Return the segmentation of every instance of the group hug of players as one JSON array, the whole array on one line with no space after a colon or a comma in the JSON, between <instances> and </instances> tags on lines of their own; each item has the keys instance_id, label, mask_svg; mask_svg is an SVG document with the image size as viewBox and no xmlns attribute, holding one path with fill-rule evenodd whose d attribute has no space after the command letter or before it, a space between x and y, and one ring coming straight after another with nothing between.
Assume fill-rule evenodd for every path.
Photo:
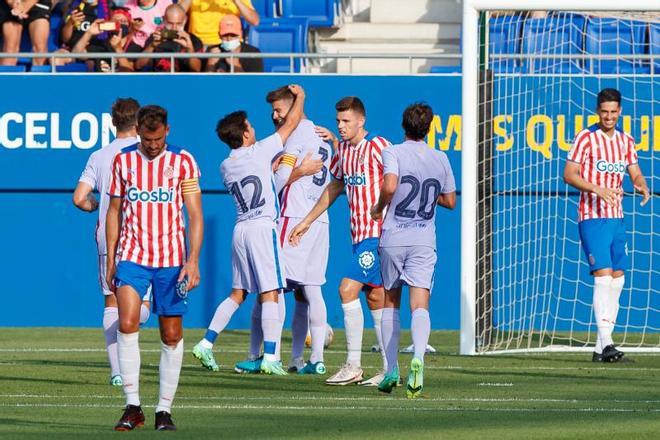
<instances>
[{"instance_id":1,"label":"group hug of players","mask_svg":"<svg viewBox=\"0 0 660 440\"><path fill-rule=\"evenodd\" d=\"M284 308L283 292L293 290L297 301L293 324L293 350L288 372L322 375L326 373L323 356L327 315L322 293L329 250L328 207L345 191L349 206L353 251L339 288L346 332L347 359L340 370L326 379L327 385L370 384L389 394L400 382L398 355L400 329L399 312L402 285L408 285L414 353L407 375L406 392L409 399L419 396L423 388L424 356L430 333L429 304L436 262L435 207L455 208L456 186L447 156L424 142L433 118L432 108L420 102L406 108L401 119L406 141L396 146L366 130L366 110L358 97L342 98L336 105L339 140L328 130L314 125L304 114L305 91L298 85L289 85L267 93L276 132L258 141L245 111L230 112L217 123L216 134L232 151L219 167L225 186L234 198L237 217L232 239L232 292L217 308L204 338L193 347L193 355L208 369L218 371L212 352L214 342L249 293L259 294L252 313L249 357L235 366L236 371L285 375L280 356ZM188 291L199 285L199 256L204 234L199 169L190 152L166 143L169 128L166 109L156 106L141 107L131 98L117 100L113 106L113 122L118 131L115 141L92 154L74 194L74 203L83 210L100 212L97 234L101 282L105 296L104 329L114 385L122 385L126 396L126 409L114 428L123 432L145 424L139 396L139 325L149 317L149 303L159 318L161 340L160 389L155 418L156 430L175 430L170 411L178 384L183 354L182 316L187 312ZM383 357L383 371L364 381L361 358L364 318L358 294L365 290ZM311 357L304 363L302 356L308 325L311 336ZM612 337L602 339L605 357ZM90 192L97 187L102 195L98 202ZM188 216L187 232L183 214L184 205Z\"/></svg>"}]
</instances>

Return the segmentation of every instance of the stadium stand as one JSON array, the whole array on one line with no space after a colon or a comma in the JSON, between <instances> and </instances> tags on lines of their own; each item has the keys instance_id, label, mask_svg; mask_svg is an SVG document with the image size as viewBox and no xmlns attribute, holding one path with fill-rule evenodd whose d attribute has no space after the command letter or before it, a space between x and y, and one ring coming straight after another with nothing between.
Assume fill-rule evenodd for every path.
<instances>
[{"instance_id":1,"label":"stadium stand","mask_svg":"<svg viewBox=\"0 0 660 440\"><path fill-rule=\"evenodd\" d=\"M578 54L582 53L582 39L585 22L584 16L573 14L563 14L546 18L534 18L526 20L523 30L521 50L522 54L550 54L557 55ZM526 58L521 65L524 73L562 73L566 74L582 72L583 63L579 60L532 59Z\"/></svg>"},{"instance_id":2,"label":"stadium stand","mask_svg":"<svg viewBox=\"0 0 660 440\"><path fill-rule=\"evenodd\" d=\"M335 23L335 15L338 8L338 4L336 0L318 0L314 1L304 0L281 0L281 16L287 18L307 18L310 27L332 27Z\"/></svg>"},{"instance_id":3,"label":"stadium stand","mask_svg":"<svg viewBox=\"0 0 660 440\"><path fill-rule=\"evenodd\" d=\"M503 54L518 54L520 51L520 39L524 18L519 15L504 15L493 17L489 22L489 53L498 55ZM512 73L520 71L520 60L491 58L489 61L490 68L497 73Z\"/></svg>"},{"instance_id":4,"label":"stadium stand","mask_svg":"<svg viewBox=\"0 0 660 440\"><path fill-rule=\"evenodd\" d=\"M263 18L258 26L251 26L248 35L248 40L250 44L259 48L261 52L268 53L306 53L308 50L308 23L306 18L281 18L271 19ZM276 72L289 71L290 59L286 58L264 58L264 68L266 72ZM301 71L304 64L299 58L294 61L294 67L295 71Z\"/></svg>"},{"instance_id":5,"label":"stadium stand","mask_svg":"<svg viewBox=\"0 0 660 440\"><path fill-rule=\"evenodd\" d=\"M276 18L276 4L274 0L252 0L252 4L257 12L259 13L260 18Z\"/></svg>"},{"instance_id":6,"label":"stadium stand","mask_svg":"<svg viewBox=\"0 0 660 440\"><path fill-rule=\"evenodd\" d=\"M589 18L586 25L585 52L591 54L601 54L638 55L648 53L646 39L648 24L641 22L609 18ZM650 73L648 62L636 61L628 59L611 59L609 60L587 60L586 71L594 73Z\"/></svg>"},{"instance_id":7,"label":"stadium stand","mask_svg":"<svg viewBox=\"0 0 660 440\"><path fill-rule=\"evenodd\" d=\"M656 55L660 55L660 24L652 23L649 28L649 50L650 54ZM660 59L656 59L653 64L654 74L660 74Z\"/></svg>"}]
</instances>

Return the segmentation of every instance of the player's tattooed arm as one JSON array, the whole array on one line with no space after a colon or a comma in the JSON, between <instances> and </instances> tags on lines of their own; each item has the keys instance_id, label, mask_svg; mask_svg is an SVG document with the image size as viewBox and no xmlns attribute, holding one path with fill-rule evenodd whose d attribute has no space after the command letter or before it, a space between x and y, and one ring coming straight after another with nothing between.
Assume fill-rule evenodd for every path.
<instances>
[{"instance_id":1,"label":"player's tattooed arm","mask_svg":"<svg viewBox=\"0 0 660 440\"><path fill-rule=\"evenodd\" d=\"M93 212L97 210L99 205L98 201L92 192L93 188L89 184L85 182L79 182L74 192L73 197L73 202L76 207L84 211L89 212Z\"/></svg>"},{"instance_id":2,"label":"player's tattooed arm","mask_svg":"<svg viewBox=\"0 0 660 440\"><path fill-rule=\"evenodd\" d=\"M599 186L588 182L581 177L581 164L576 162L567 161L565 166L564 175L564 182L583 192L593 193L603 200L611 206L616 204L620 195L624 193L621 188L612 189Z\"/></svg>"},{"instance_id":3,"label":"player's tattooed arm","mask_svg":"<svg viewBox=\"0 0 660 440\"><path fill-rule=\"evenodd\" d=\"M388 173L384 175L383 183L378 201L371 209L370 214L372 219L377 221L382 220L384 210L390 203L398 185L398 177L396 174Z\"/></svg>"},{"instance_id":4,"label":"player's tattooed arm","mask_svg":"<svg viewBox=\"0 0 660 440\"><path fill-rule=\"evenodd\" d=\"M645 179L638 164L633 164L628 167L628 171L635 190L641 194L643 198L639 206L644 206L650 198L650 192Z\"/></svg>"}]
</instances>

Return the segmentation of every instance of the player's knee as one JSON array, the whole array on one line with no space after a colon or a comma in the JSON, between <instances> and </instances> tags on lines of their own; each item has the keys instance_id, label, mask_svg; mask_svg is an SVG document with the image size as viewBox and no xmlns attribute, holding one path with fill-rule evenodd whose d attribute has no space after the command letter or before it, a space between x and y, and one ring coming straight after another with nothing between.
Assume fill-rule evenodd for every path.
<instances>
[{"instance_id":1,"label":"player's knee","mask_svg":"<svg viewBox=\"0 0 660 440\"><path fill-rule=\"evenodd\" d=\"M181 330L175 329L165 331L161 332L161 340L164 344L172 347L176 346L183 337Z\"/></svg>"},{"instance_id":2,"label":"player's knee","mask_svg":"<svg viewBox=\"0 0 660 440\"><path fill-rule=\"evenodd\" d=\"M120 317L119 324L119 331L126 334L138 332L140 323L139 319L131 319L124 317Z\"/></svg>"}]
</instances>

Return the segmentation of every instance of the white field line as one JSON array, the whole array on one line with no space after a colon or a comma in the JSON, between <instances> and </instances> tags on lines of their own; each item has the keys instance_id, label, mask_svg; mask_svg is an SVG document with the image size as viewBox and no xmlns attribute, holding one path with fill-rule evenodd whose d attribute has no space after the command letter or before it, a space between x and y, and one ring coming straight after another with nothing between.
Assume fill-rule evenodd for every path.
<instances>
[{"instance_id":1,"label":"white field line","mask_svg":"<svg viewBox=\"0 0 660 440\"><path fill-rule=\"evenodd\" d=\"M591 403L646 404L660 403L660 400L648 400L592 399L560 399L538 398L460 398L423 398L420 402L468 402L491 403ZM0 398L41 399L75 399L106 400L110 399L123 400L125 396L119 395L61 395L39 394L0 394ZM385 396L377 397L362 397L358 396L346 397L312 396L305 395L301 396L292 395L286 397L287 400L298 401L344 401L389 402L393 400L408 400L404 398L393 398ZM182 396L177 396L175 400L194 401L231 401L236 400L236 396L198 396L194 397ZM262 397L241 397L240 400L253 401L271 401L273 396L264 396Z\"/></svg>"},{"instance_id":2,"label":"white field line","mask_svg":"<svg viewBox=\"0 0 660 440\"><path fill-rule=\"evenodd\" d=\"M491 366L487 367L475 366L454 366L450 365L444 366L425 365L424 370L440 370L471 371L475 370L482 371L560 371L596 371L600 372L609 371L615 372L620 371L638 372L643 371L660 371L660 368L646 367L644 368L631 366L626 368L608 365L598 366L592 366L590 359L587 366L583 367L568 367L522 366L518 367L510 366ZM226 372L233 371L233 365L218 363L219 367ZM6 365L17 366L26 364L19 362L4 362L0 361L0 365ZM182 367L191 368L203 368L198 364L183 364ZM159 367L158 363L146 363L144 362L140 365L150 367ZM339 369L341 365L326 364L326 367L332 369ZM363 364L363 367L370 368L379 368L379 365L373 365ZM39 367L52 368L52 365L43 365ZM160 350L155 350L153 352L160 352ZM148 350L142 350L143 353Z\"/></svg>"},{"instance_id":3,"label":"white field line","mask_svg":"<svg viewBox=\"0 0 660 440\"><path fill-rule=\"evenodd\" d=\"M506 412L545 413L551 412L560 413L570 412L601 413L637 413L660 412L660 409L601 408L588 407L580 408L482 408L478 407L472 408L437 408L421 407L412 405L404 407L386 407L378 408L379 411L385 410L390 411L431 412ZM176 405L174 409L179 410L191 409L253 410L298 411L311 409L316 410L356 411L354 410L373 411L375 407L365 406L344 406L340 407L324 406L291 406L269 405ZM120 408L120 405L98 404L42 404L22 403L10 404L0 403L0 407L53 408ZM155 408L155 405L141 405L146 408Z\"/></svg>"},{"instance_id":4,"label":"white field line","mask_svg":"<svg viewBox=\"0 0 660 440\"><path fill-rule=\"evenodd\" d=\"M493 387L513 387L513 383L497 383L483 382L481 383L480 383L476 386Z\"/></svg>"}]
</instances>

